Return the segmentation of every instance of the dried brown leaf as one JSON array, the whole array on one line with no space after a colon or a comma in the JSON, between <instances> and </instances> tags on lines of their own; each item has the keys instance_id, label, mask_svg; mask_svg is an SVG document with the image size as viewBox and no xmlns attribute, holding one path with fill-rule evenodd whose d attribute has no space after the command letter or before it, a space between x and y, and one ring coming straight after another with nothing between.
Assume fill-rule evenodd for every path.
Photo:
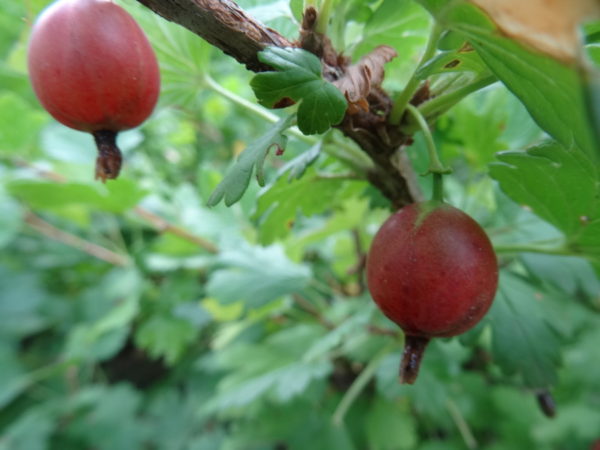
<instances>
[{"instance_id":1,"label":"dried brown leaf","mask_svg":"<svg viewBox=\"0 0 600 450\"><path fill-rule=\"evenodd\" d=\"M578 25L585 21L600 18L600 1L594 0L469 0L486 12L505 34L529 45L560 60L571 61L575 59L581 44L577 29Z\"/></svg>"},{"instance_id":2,"label":"dried brown leaf","mask_svg":"<svg viewBox=\"0 0 600 450\"><path fill-rule=\"evenodd\" d=\"M348 67L345 72L343 77L333 82L333 83L345 96L349 104L349 113L354 114L361 110L368 111L368 103L367 99L372 89L381 85L384 77L384 64L390 61L397 56L397 52L391 47L383 45L376 48L368 54L363 57L359 62Z\"/></svg>"}]
</instances>

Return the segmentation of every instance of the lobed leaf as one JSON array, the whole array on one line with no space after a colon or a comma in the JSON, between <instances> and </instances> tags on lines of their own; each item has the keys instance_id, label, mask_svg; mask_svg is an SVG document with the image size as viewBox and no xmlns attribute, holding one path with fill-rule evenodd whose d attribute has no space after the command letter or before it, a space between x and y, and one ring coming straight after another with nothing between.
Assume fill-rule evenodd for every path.
<instances>
[{"instance_id":1,"label":"lobed leaf","mask_svg":"<svg viewBox=\"0 0 600 450\"><path fill-rule=\"evenodd\" d=\"M244 300L248 308L255 308L285 295L301 290L308 284L311 274L310 269L305 264L296 264L288 259L280 246L258 247L244 246L235 250L225 250L218 255L218 263L223 266L212 274L206 288L209 297L213 297L226 304Z\"/></svg>"},{"instance_id":2,"label":"lobed leaf","mask_svg":"<svg viewBox=\"0 0 600 450\"><path fill-rule=\"evenodd\" d=\"M586 111L581 80L576 66L555 59L551 56L533 50L501 33L491 19L477 7L464 1L457 1L449 3L436 0L419 0L434 16L441 25L460 33L475 48L482 59L492 71L524 104L538 125L569 149L573 144L582 149L592 160L599 157L591 129L591 125Z\"/></svg>"},{"instance_id":3,"label":"lobed leaf","mask_svg":"<svg viewBox=\"0 0 600 450\"><path fill-rule=\"evenodd\" d=\"M266 156L269 150L273 147L284 149L287 143L287 137L281 133L291 126L294 116L292 115L282 119L273 126L267 133L247 147L238 158L236 162L228 172L210 196L207 202L208 206L216 206L223 198L226 205L230 206L238 201L242 196L248 187L253 172L256 166L256 174L259 185L264 185L264 171L263 167Z\"/></svg>"},{"instance_id":4,"label":"lobed leaf","mask_svg":"<svg viewBox=\"0 0 600 450\"><path fill-rule=\"evenodd\" d=\"M299 129L305 134L316 134L325 132L333 125L337 124L343 119L346 109L346 101L340 91L334 86L322 78L320 61L316 56L304 50L296 48L286 48L270 47L259 53L259 60L276 68L277 72L258 73L251 81L251 85L260 103L268 107L274 107L279 100L290 99L300 103L297 112Z\"/></svg>"},{"instance_id":5,"label":"lobed leaf","mask_svg":"<svg viewBox=\"0 0 600 450\"><path fill-rule=\"evenodd\" d=\"M289 182L286 177L282 177L267 191L259 197L255 217L261 221L261 226L259 230L260 241L264 244L268 244L279 238L284 237L294 222L298 213L308 216L322 212L338 198L342 198L351 193L353 188L359 183L333 179L318 179L313 172L309 172L300 180Z\"/></svg>"},{"instance_id":6,"label":"lobed leaf","mask_svg":"<svg viewBox=\"0 0 600 450\"><path fill-rule=\"evenodd\" d=\"M134 181L124 178L116 180L111 180L104 185L96 182L84 183L63 183L29 180L17 180L7 184L7 190L16 197L35 209L50 210L62 208L75 205L89 207L100 210L118 213L133 208L146 194L146 190L138 186Z\"/></svg>"},{"instance_id":7,"label":"lobed leaf","mask_svg":"<svg viewBox=\"0 0 600 450\"><path fill-rule=\"evenodd\" d=\"M542 303L544 294L520 277L510 274L502 274L500 281L498 294L486 319L492 324L493 341L492 346L494 360L508 373L520 373L526 385L532 388L547 388L556 383L558 366L561 360L559 343L557 334L550 326L546 319Z\"/></svg>"},{"instance_id":8,"label":"lobed leaf","mask_svg":"<svg viewBox=\"0 0 600 450\"><path fill-rule=\"evenodd\" d=\"M598 263L600 259L600 199L598 195L600 184L600 171L584 153L576 149L567 150L556 142L549 141L533 147L524 152L504 152L497 155L500 162L490 164L490 175L499 181L501 187L514 201L531 209L536 214L556 227L564 233L571 248L577 252L589 253Z\"/></svg>"},{"instance_id":9,"label":"lobed leaf","mask_svg":"<svg viewBox=\"0 0 600 450\"><path fill-rule=\"evenodd\" d=\"M163 314L156 314L142 323L136 331L135 337L135 341L138 346L146 351L155 358L164 358L167 364L174 364L190 344L197 339L199 330L188 321Z\"/></svg>"}]
</instances>

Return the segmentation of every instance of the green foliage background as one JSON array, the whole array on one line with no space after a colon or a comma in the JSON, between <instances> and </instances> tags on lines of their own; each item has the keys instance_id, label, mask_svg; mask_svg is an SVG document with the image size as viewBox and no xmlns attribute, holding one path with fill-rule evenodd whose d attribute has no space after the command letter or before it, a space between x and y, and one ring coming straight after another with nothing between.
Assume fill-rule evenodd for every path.
<instances>
[{"instance_id":1,"label":"green foliage background","mask_svg":"<svg viewBox=\"0 0 600 450\"><path fill-rule=\"evenodd\" d=\"M393 45L401 56L387 65L385 88L397 91L409 81L425 45L433 17L450 30L437 57L416 73L449 92L495 76L501 79L455 104L440 102L434 137L444 162L455 170L446 183L446 199L478 220L492 238L502 265L500 289L492 310L480 325L460 338L433 341L415 386L400 386L396 380L403 336L372 304L361 276L361 263L372 236L389 213L389 205L361 176L366 157L337 131L309 137L290 131L284 155L266 155L263 188L252 179L239 203L207 207L211 195L243 149L255 145L287 111L270 112L259 106L250 86L253 75L192 34L153 15L132 0L119 2L135 16L151 39L161 65L162 89L159 107L143 126L118 136L127 163L120 179L103 185L93 180L94 149L91 137L59 126L39 107L26 75L26 45L31 23L48 1L3 2L0 22L0 450L75 449L135 450L394 449L587 449L600 435L600 178L593 138L584 114L582 89L574 69L532 52L496 34L491 23L475 8L456 1L450 9L438 1L339 1L330 29L335 46L357 59L379 44ZM302 1L238 1L255 17L294 39ZM419 133L408 153L418 173L428 167L424 140ZM557 404L557 416L547 419L536 404L536 395L550 390ZM457 54L457 44L475 37L477 53ZM446 70L447 59L460 58L459 69ZM428 193L430 179L421 178L422 189Z\"/></svg>"}]
</instances>

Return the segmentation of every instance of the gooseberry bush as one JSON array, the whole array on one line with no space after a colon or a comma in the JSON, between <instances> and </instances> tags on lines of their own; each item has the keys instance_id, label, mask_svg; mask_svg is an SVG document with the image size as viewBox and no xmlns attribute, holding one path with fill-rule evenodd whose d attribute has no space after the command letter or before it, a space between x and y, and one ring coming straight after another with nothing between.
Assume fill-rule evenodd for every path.
<instances>
[{"instance_id":1,"label":"gooseberry bush","mask_svg":"<svg viewBox=\"0 0 600 450\"><path fill-rule=\"evenodd\" d=\"M216 2L157 0L60 0L69 8L109 7L128 26L106 26L108 13L69 22L37 39L34 24L50 0L3 3L0 20L0 450L60 449L283 450L591 449L600 441L600 178L598 79L600 24L594 2L576 1L553 10L534 0L501 10L486 0L285 0ZM89 134L107 130L117 136L123 159L121 170L103 162L101 143L98 180L92 175L97 153Z\"/></svg>"}]
</instances>

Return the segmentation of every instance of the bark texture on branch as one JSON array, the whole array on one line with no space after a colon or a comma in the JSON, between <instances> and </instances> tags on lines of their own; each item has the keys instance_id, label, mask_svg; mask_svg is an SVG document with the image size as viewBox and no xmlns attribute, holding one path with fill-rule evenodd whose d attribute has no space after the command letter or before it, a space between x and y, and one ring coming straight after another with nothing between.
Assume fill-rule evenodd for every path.
<instances>
[{"instance_id":1,"label":"bark texture on branch","mask_svg":"<svg viewBox=\"0 0 600 450\"><path fill-rule=\"evenodd\" d=\"M291 46L292 44L277 32L265 26L247 14L236 4L229 0L137 0L141 3L167 20L177 23L197 34L211 44L217 47L243 64L250 70L255 71L271 70L269 68L257 60L257 53L270 45L281 47Z\"/></svg>"},{"instance_id":2,"label":"bark texture on branch","mask_svg":"<svg viewBox=\"0 0 600 450\"><path fill-rule=\"evenodd\" d=\"M250 16L231 0L137 0L167 20L182 25L231 56L251 70L258 72L272 69L258 61L257 53L268 46L288 47L292 46L301 47L318 55L323 63L323 74L331 82L340 82L350 65L350 61L337 53L326 36L320 35L313 29L316 19L315 9L308 10L297 42L291 42L275 31L265 26ZM398 208L421 199L415 175L406 156L398 153L400 148L412 142L411 136L403 135L396 126L391 125L387 120L392 103L387 93L375 85L366 99L367 105L360 111L346 114L345 119L337 127L348 137L356 142L372 159L374 166L368 173L369 182L381 191Z\"/></svg>"}]
</instances>

